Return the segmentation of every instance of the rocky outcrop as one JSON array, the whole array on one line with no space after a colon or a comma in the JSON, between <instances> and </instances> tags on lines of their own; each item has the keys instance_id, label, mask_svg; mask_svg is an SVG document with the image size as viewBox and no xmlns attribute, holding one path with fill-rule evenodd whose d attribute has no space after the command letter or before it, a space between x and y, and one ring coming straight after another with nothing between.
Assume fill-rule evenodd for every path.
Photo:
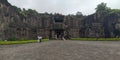
<instances>
[{"instance_id":1,"label":"rocky outcrop","mask_svg":"<svg viewBox=\"0 0 120 60\"><path fill-rule=\"evenodd\" d=\"M84 30L85 31L80 32L84 34L83 38L84 37L108 37L106 38L115 37L119 37L120 35L119 29L120 27L119 25L120 15L119 13L115 13L109 14L107 13L97 12L93 14L89 16L88 16L84 19L82 20L84 24L83 23L84 27L83 26Z\"/></svg>"},{"instance_id":2,"label":"rocky outcrop","mask_svg":"<svg viewBox=\"0 0 120 60\"><path fill-rule=\"evenodd\" d=\"M104 29L105 37L119 37L120 35L120 14L118 13L113 13L109 15L107 15L104 19Z\"/></svg>"},{"instance_id":3,"label":"rocky outcrop","mask_svg":"<svg viewBox=\"0 0 120 60\"><path fill-rule=\"evenodd\" d=\"M120 13L110 13L112 14L105 13L101 11L97 11L97 12L93 14L88 16L76 15L67 15L67 16L59 14L38 13L35 11L30 9L28 10L21 10L21 9L11 5L7 0L0 0L0 40L5 40L5 39L9 40L20 39L37 39L38 34L39 35L44 37L42 38L49 38L62 37L64 36L70 38L70 37L74 38L83 37L119 37L120 35Z\"/></svg>"}]
</instances>

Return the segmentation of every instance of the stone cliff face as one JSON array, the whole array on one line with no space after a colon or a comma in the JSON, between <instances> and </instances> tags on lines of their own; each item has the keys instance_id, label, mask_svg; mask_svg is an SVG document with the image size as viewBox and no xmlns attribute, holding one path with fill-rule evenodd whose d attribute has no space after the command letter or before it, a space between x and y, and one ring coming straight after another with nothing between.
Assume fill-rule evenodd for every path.
<instances>
[{"instance_id":1,"label":"stone cliff face","mask_svg":"<svg viewBox=\"0 0 120 60\"><path fill-rule=\"evenodd\" d=\"M87 16L84 20L83 18L84 28L83 26L84 30L83 28L84 31L80 32L84 34L83 38L84 37L108 37L106 38L112 37L116 37L120 36L119 32L120 24L119 26L120 14L118 13L108 14L100 12L97 12L89 16Z\"/></svg>"},{"instance_id":2,"label":"stone cliff face","mask_svg":"<svg viewBox=\"0 0 120 60\"><path fill-rule=\"evenodd\" d=\"M30 32L28 31L32 31L30 30L34 28L32 27L35 27L35 24L39 21L35 21L39 19L39 17L37 16L24 16L20 14L17 10L19 8L14 7L16 6L11 6L8 2L7 0L0 0L0 39L9 39L18 38L18 39L22 38L27 39L29 37L28 34L29 36L28 32L31 33L32 33L34 32ZM35 37L33 36L34 37L30 37L30 39Z\"/></svg>"},{"instance_id":3,"label":"stone cliff face","mask_svg":"<svg viewBox=\"0 0 120 60\"><path fill-rule=\"evenodd\" d=\"M12 23L13 16L14 16L16 12L14 11L15 9L6 1L8 0L0 0L0 39L1 39L5 38L4 34L5 35L4 31L10 28L8 27L10 23L11 21Z\"/></svg>"},{"instance_id":4,"label":"stone cliff face","mask_svg":"<svg viewBox=\"0 0 120 60\"><path fill-rule=\"evenodd\" d=\"M120 15L119 13L115 13L107 15L106 13L98 12L97 12L93 14L88 16L84 16L70 15L66 16L58 14L48 14L44 13L44 14L30 12L25 14L20 11L17 11L20 9L16 7L11 5L7 0L0 0L0 40L9 39L9 40L14 39L36 39L37 35L41 35L42 36L45 38L55 38L56 33L58 37L63 34L64 35L68 35L72 37L72 38L85 37L119 37L120 35L120 31L119 33L120 27ZM57 19L58 22L54 21Z\"/></svg>"},{"instance_id":5,"label":"stone cliff face","mask_svg":"<svg viewBox=\"0 0 120 60\"><path fill-rule=\"evenodd\" d=\"M120 14L118 13L113 13L109 15L107 15L104 19L104 24L103 22L104 26L104 31L105 37L119 37L120 35Z\"/></svg>"},{"instance_id":6,"label":"stone cliff face","mask_svg":"<svg viewBox=\"0 0 120 60\"><path fill-rule=\"evenodd\" d=\"M1 7L2 6L11 6L11 4L7 2L9 1L5 0L0 0Z\"/></svg>"},{"instance_id":7,"label":"stone cliff face","mask_svg":"<svg viewBox=\"0 0 120 60\"><path fill-rule=\"evenodd\" d=\"M104 37L104 28L103 24L104 20L103 21L105 14L100 13L102 12L98 12L93 14L89 16L88 16L84 19L83 20L84 25L83 23L84 33L83 32L84 36L85 37Z\"/></svg>"},{"instance_id":8,"label":"stone cliff face","mask_svg":"<svg viewBox=\"0 0 120 60\"><path fill-rule=\"evenodd\" d=\"M72 35L73 37L77 37L81 36L79 34L79 23L82 18L80 18L76 16L64 16L63 14L63 18L61 17L60 17L61 15L60 14L53 14L55 15L47 14L38 14L32 15L35 14L31 12L26 14L22 14L21 11L18 11L18 8L14 6L12 6L6 1L8 0L1 0L0 3L0 18L1 16L0 21L0 40L3 39L36 39L37 35L41 35L42 36L45 38L55 38L54 35L59 33L60 34L62 34L61 31L58 30L63 30L64 34L68 35ZM62 18L63 22L58 23L54 21L57 16L58 15L59 19L57 17L57 20L62 20L60 19ZM56 27L59 29L54 28ZM55 31L56 29L56 33ZM58 28L59 27L61 28Z\"/></svg>"}]
</instances>

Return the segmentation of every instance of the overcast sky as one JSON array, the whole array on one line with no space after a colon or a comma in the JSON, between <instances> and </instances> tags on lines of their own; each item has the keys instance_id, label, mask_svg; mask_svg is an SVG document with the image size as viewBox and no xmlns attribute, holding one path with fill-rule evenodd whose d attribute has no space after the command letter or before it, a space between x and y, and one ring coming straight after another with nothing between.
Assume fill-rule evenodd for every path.
<instances>
[{"instance_id":1,"label":"overcast sky","mask_svg":"<svg viewBox=\"0 0 120 60\"><path fill-rule=\"evenodd\" d=\"M102 2L108 3L107 4L107 6L113 8L120 9L120 0L8 0L11 4L21 8L25 8L28 9L29 8L34 9L40 13L48 12L49 13L57 13L66 14L64 15L69 14L76 14L77 11L79 11L83 13L85 15L93 14L95 11L95 9L99 3L100 4Z\"/></svg>"}]
</instances>

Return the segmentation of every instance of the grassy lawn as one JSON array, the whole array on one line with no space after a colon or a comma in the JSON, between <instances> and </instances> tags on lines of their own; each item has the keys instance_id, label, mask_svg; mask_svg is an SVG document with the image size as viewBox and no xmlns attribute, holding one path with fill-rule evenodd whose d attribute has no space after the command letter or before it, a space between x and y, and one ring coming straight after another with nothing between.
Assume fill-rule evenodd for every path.
<instances>
[{"instance_id":1,"label":"grassy lawn","mask_svg":"<svg viewBox=\"0 0 120 60\"><path fill-rule=\"evenodd\" d=\"M120 38L73 38L70 40L74 40L87 41L120 41Z\"/></svg>"},{"instance_id":2,"label":"grassy lawn","mask_svg":"<svg viewBox=\"0 0 120 60\"><path fill-rule=\"evenodd\" d=\"M17 44L21 44L32 43L36 43L38 41L36 40L23 40L19 41L0 41L0 45L6 45ZM44 42L48 41L48 39L43 39L42 42Z\"/></svg>"}]
</instances>

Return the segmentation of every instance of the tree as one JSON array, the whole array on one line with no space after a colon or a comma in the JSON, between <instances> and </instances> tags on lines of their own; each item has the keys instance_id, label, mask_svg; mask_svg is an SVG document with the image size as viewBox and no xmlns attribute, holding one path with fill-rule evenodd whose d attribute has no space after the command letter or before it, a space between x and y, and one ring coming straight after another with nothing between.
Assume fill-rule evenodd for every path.
<instances>
[{"instance_id":1,"label":"tree","mask_svg":"<svg viewBox=\"0 0 120 60\"><path fill-rule=\"evenodd\" d=\"M79 12L79 11L75 14L78 16L83 16L82 12Z\"/></svg>"},{"instance_id":2,"label":"tree","mask_svg":"<svg viewBox=\"0 0 120 60\"><path fill-rule=\"evenodd\" d=\"M102 3L97 5L97 8L95 8L97 12L99 11L103 12L107 12L111 9L108 7L107 8L107 4L103 2Z\"/></svg>"},{"instance_id":3,"label":"tree","mask_svg":"<svg viewBox=\"0 0 120 60\"><path fill-rule=\"evenodd\" d=\"M28 9L27 11L24 7L23 9L20 13L24 16L35 16L39 14L36 10Z\"/></svg>"},{"instance_id":4,"label":"tree","mask_svg":"<svg viewBox=\"0 0 120 60\"><path fill-rule=\"evenodd\" d=\"M120 14L120 9L111 9L109 14L118 13Z\"/></svg>"},{"instance_id":5,"label":"tree","mask_svg":"<svg viewBox=\"0 0 120 60\"><path fill-rule=\"evenodd\" d=\"M39 14L38 13L36 10L28 9L27 13L34 16L35 15Z\"/></svg>"},{"instance_id":6,"label":"tree","mask_svg":"<svg viewBox=\"0 0 120 60\"><path fill-rule=\"evenodd\" d=\"M16 9L16 12L21 12L21 8L19 8L15 6L14 7L13 5L14 9Z\"/></svg>"}]
</instances>

